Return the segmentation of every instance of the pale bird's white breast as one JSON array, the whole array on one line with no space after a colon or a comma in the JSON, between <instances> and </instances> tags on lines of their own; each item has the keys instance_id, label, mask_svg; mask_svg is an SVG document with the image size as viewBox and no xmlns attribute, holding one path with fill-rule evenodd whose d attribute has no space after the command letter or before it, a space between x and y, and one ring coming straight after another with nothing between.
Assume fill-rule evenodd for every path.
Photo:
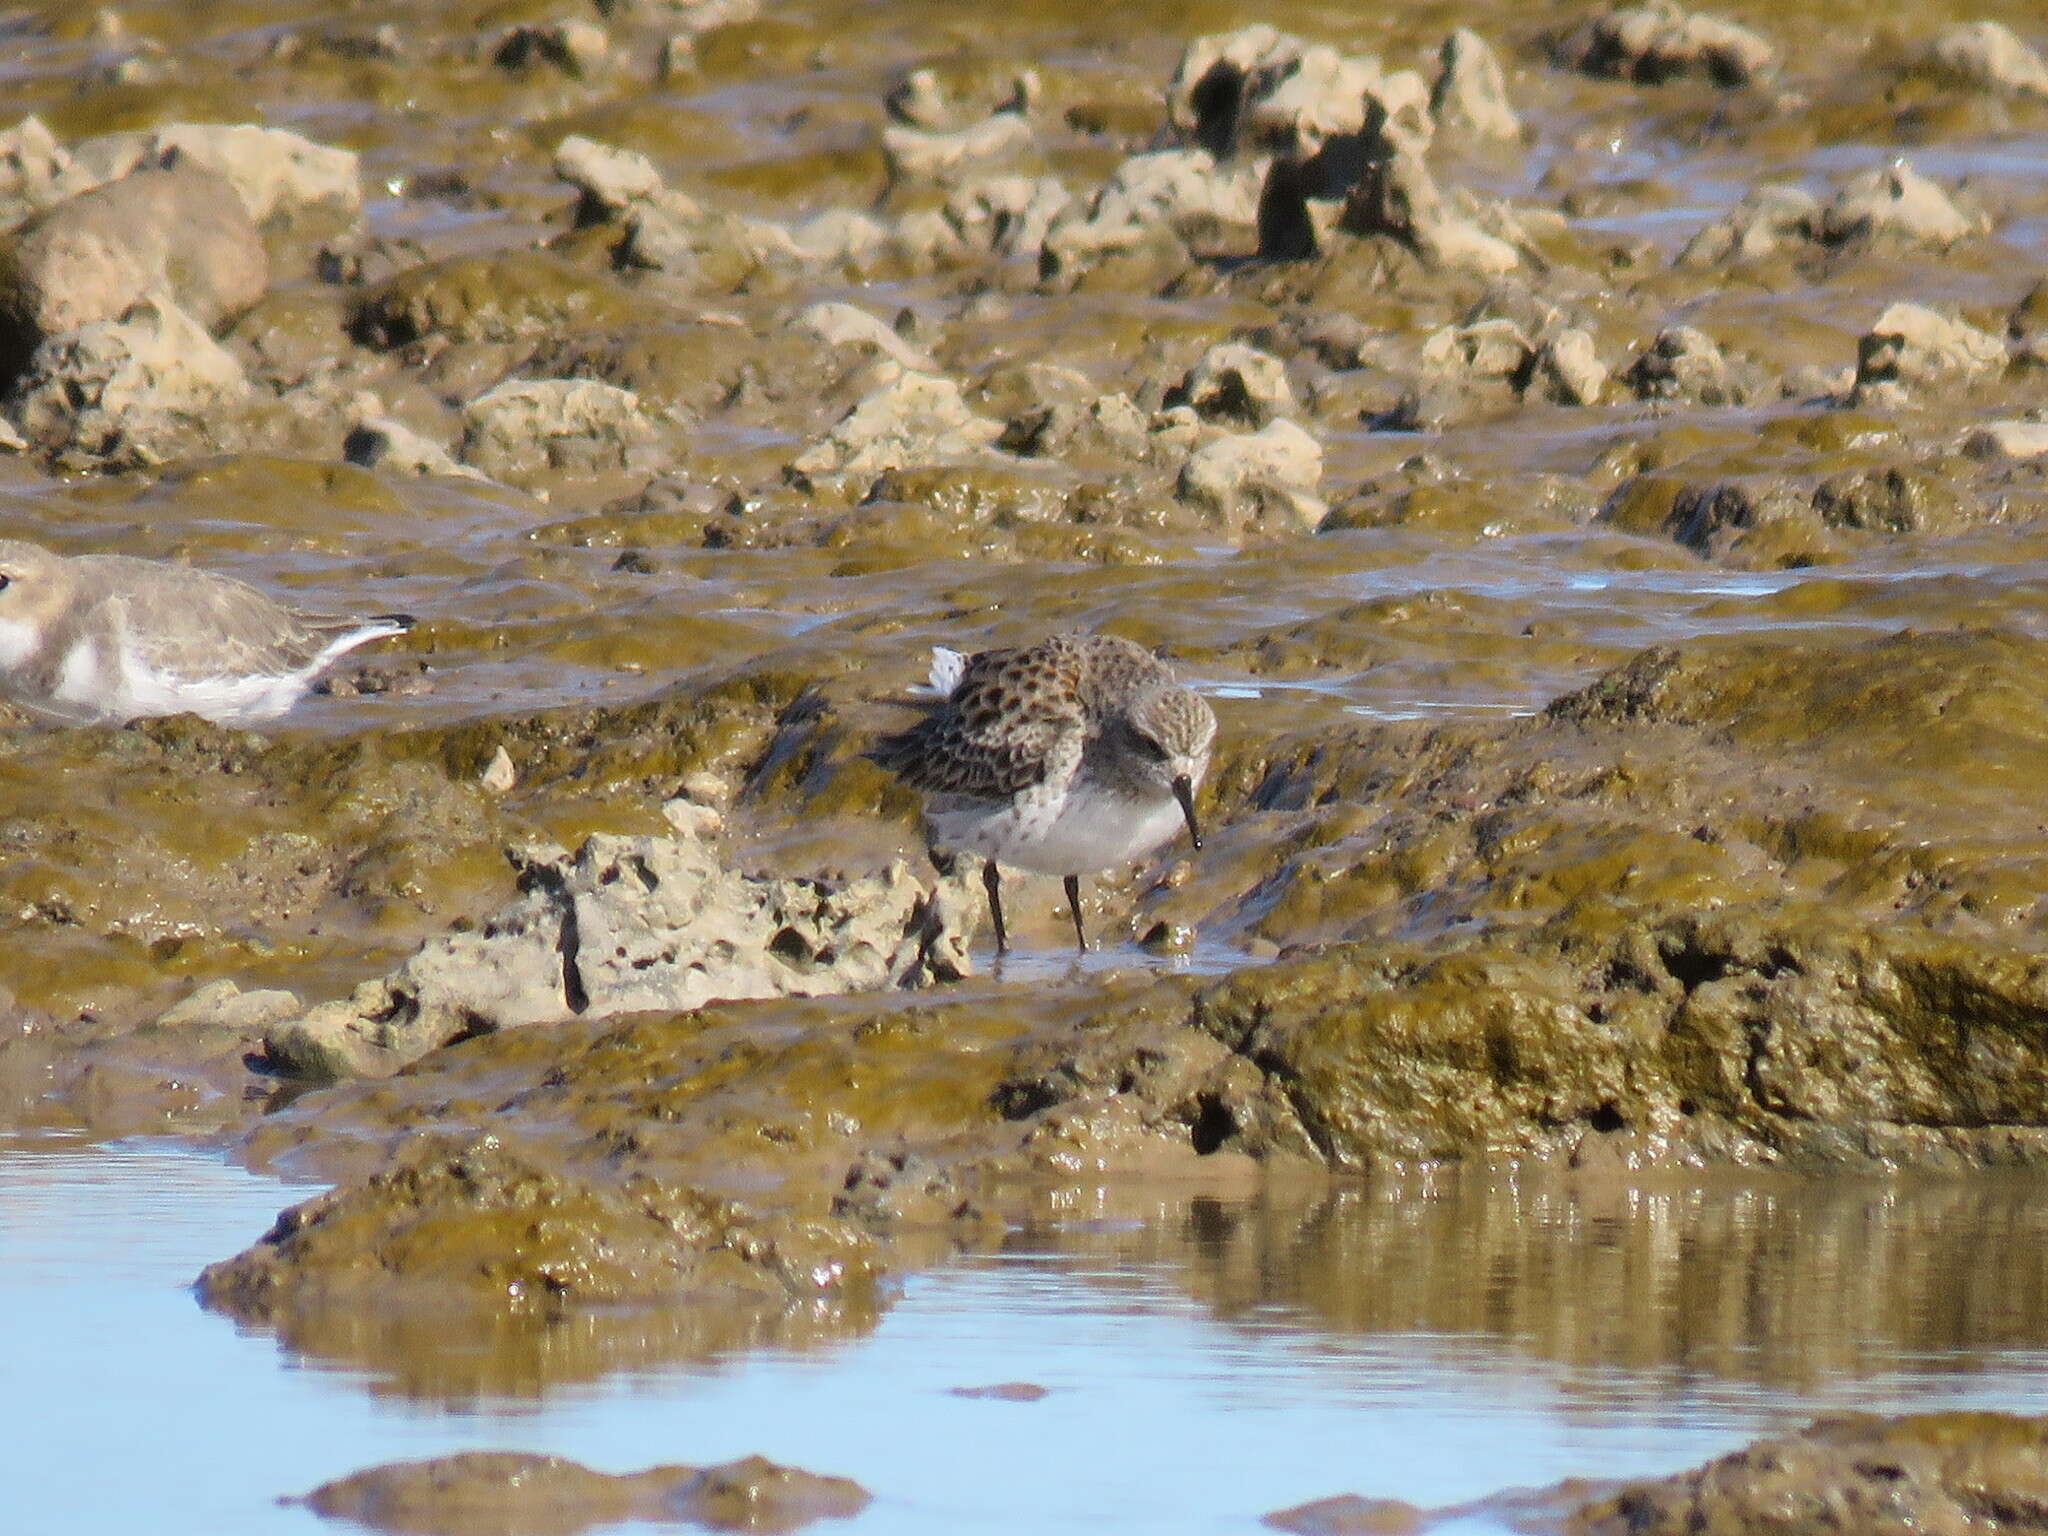
<instances>
[{"instance_id":1,"label":"pale bird's white breast","mask_svg":"<svg viewBox=\"0 0 2048 1536\"><path fill-rule=\"evenodd\" d=\"M37 626L22 620L0 619L0 670L12 670L23 665L34 655L41 645L42 633Z\"/></svg>"},{"instance_id":2,"label":"pale bird's white breast","mask_svg":"<svg viewBox=\"0 0 2048 1536\"><path fill-rule=\"evenodd\" d=\"M61 658L52 695L59 702L97 709L104 705L113 689L113 680L105 675L102 654L96 642L89 638L81 638L73 643Z\"/></svg>"}]
</instances>

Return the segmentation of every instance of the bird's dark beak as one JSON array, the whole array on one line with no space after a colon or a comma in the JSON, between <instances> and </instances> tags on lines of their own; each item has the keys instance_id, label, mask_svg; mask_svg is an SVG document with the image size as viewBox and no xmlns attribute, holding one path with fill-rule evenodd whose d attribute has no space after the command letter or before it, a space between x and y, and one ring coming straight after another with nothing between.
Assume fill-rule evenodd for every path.
<instances>
[{"instance_id":1,"label":"bird's dark beak","mask_svg":"<svg viewBox=\"0 0 2048 1536\"><path fill-rule=\"evenodd\" d=\"M1173 792L1182 810L1194 849L1200 850L1203 845L1193 801L1193 786L1189 776L1183 774L1175 777L1172 783Z\"/></svg>"}]
</instances>

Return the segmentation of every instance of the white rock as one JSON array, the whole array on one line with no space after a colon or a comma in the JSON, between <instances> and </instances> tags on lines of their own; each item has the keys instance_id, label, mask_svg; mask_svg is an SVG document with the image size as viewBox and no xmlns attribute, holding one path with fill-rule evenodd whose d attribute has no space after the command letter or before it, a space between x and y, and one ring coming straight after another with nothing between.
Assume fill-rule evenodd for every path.
<instances>
[{"instance_id":1,"label":"white rock","mask_svg":"<svg viewBox=\"0 0 2048 1536\"><path fill-rule=\"evenodd\" d=\"M314 1077L386 1075L451 1040L476 1033L653 1010L675 1013L738 999L825 995L913 984L926 975L929 951L959 937L949 926L972 919L972 908L943 913L901 860L879 874L843 881L753 878L724 866L714 840L693 833L675 837L593 836L572 856L555 849L520 851L522 894L485 924L430 940L391 975L363 983L347 998L270 1027L265 1044L271 1057L291 1070Z\"/></svg>"},{"instance_id":2,"label":"white rock","mask_svg":"<svg viewBox=\"0 0 2048 1536\"><path fill-rule=\"evenodd\" d=\"M2003 367L2008 355L2002 338L1918 304L1903 302L1890 305L1860 342L1855 387L1859 397L1878 386L1890 384L1907 386L1980 375Z\"/></svg>"},{"instance_id":3,"label":"white rock","mask_svg":"<svg viewBox=\"0 0 2048 1536\"><path fill-rule=\"evenodd\" d=\"M1301 529L1312 529L1327 510L1315 493L1322 474L1323 452L1315 438L1291 421L1275 420L1256 433L1228 435L1207 443L1190 454L1179 475L1175 494L1185 503L1218 514L1234 526L1266 512L1277 512Z\"/></svg>"},{"instance_id":4,"label":"white rock","mask_svg":"<svg viewBox=\"0 0 2048 1536\"><path fill-rule=\"evenodd\" d=\"M14 417L25 435L41 448L99 454L114 452L139 462L154 462L168 448L198 441L220 447L218 416L245 402L250 390L241 365L192 318L164 297L143 300L119 320L99 321L50 338L37 347L13 397Z\"/></svg>"},{"instance_id":5,"label":"white rock","mask_svg":"<svg viewBox=\"0 0 2048 1536\"><path fill-rule=\"evenodd\" d=\"M800 475L883 470L959 457L991 445L1002 432L1001 424L973 414L955 380L938 375L907 370L863 398L833 428L827 436L793 460L790 469Z\"/></svg>"},{"instance_id":6,"label":"white rock","mask_svg":"<svg viewBox=\"0 0 2048 1536\"><path fill-rule=\"evenodd\" d=\"M488 792L500 795L507 793L515 787L517 782L517 773L515 765L506 747L500 743L489 763L479 776L478 783Z\"/></svg>"},{"instance_id":7,"label":"white rock","mask_svg":"<svg viewBox=\"0 0 2048 1536\"><path fill-rule=\"evenodd\" d=\"M1940 187L1902 161L1853 178L1822 211L1820 237L1834 244L1888 235L1916 242L1945 246L1983 230L1982 222L1963 213Z\"/></svg>"},{"instance_id":8,"label":"white rock","mask_svg":"<svg viewBox=\"0 0 2048 1536\"><path fill-rule=\"evenodd\" d=\"M2005 24L1983 20L1954 24L1942 30L1930 45L1929 58L1936 67L1981 90L2048 97L2048 62Z\"/></svg>"},{"instance_id":9,"label":"white rock","mask_svg":"<svg viewBox=\"0 0 2048 1536\"><path fill-rule=\"evenodd\" d=\"M1521 122L1508 99L1504 74L1494 51L1478 33L1461 26L1447 37L1439 53L1440 72L1431 93L1431 109L1437 124L1475 138L1519 142L1523 132Z\"/></svg>"},{"instance_id":10,"label":"white rock","mask_svg":"<svg viewBox=\"0 0 2048 1536\"><path fill-rule=\"evenodd\" d=\"M344 460L365 467L401 474L428 475L483 480L488 478L476 469L458 462L446 448L395 419L373 414L357 420L343 443Z\"/></svg>"},{"instance_id":11,"label":"white rock","mask_svg":"<svg viewBox=\"0 0 2048 1536\"><path fill-rule=\"evenodd\" d=\"M1255 429L1295 410L1295 396L1281 360L1243 343L1222 343L1208 349L1183 378L1176 393L1206 419L1234 421Z\"/></svg>"},{"instance_id":12,"label":"white rock","mask_svg":"<svg viewBox=\"0 0 2048 1536\"><path fill-rule=\"evenodd\" d=\"M809 306L798 314L795 322L829 347L861 350L891 359L905 369L930 372L935 366L927 353L908 342L882 321L851 304L839 301L823 301Z\"/></svg>"},{"instance_id":13,"label":"white rock","mask_svg":"<svg viewBox=\"0 0 2048 1536\"><path fill-rule=\"evenodd\" d=\"M498 479L513 479L548 470L588 472L639 466L649 459L657 434L636 393L601 382L581 379L514 379L506 380L469 403L463 413L465 433L460 452L463 461Z\"/></svg>"}]
</instances>

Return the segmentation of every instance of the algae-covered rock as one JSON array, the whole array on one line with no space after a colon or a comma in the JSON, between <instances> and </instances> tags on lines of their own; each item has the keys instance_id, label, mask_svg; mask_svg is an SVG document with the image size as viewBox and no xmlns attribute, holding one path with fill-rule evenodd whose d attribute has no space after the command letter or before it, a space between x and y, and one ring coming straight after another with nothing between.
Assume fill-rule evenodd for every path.
<instances>
[{"instance_id":1,"label":"algae-covered rock","mask_svg":"<svg viewBox=\"0 0 2048 1536\"><path fill-rule=\"evenodd\" d=\"M1787 1528L1787 1511L1796 1511L1797 1530L1889 1536L1959 1536L2008 1523L2003 1511L2037 1510L2048 1503L2048 1421L2002 1413L1958 1412L1885 1417L1857 1413L1818 1420L1797 1433L1767 1438L1688 1472L1654 1482L1635 1482L1577 1509L1569 1528L1594 1536L1671 1536L1704 1530L1746 1531Z\"/></svg>"},{"instance_id":2,"label":"algae-covered rock","mask_svg":"<svg viewBox=\"0 0 2048 1536\"><path fill-rule=\"evenodd\" d=\"M301 1501L316 1513L398 1536L571 1536L590 1527L640 1520L670 1523L680 1520L714 1530L789 1532L828 1518L852 1518L866 1507L871 1497L852 1480L815 1474L752 1456L704 1469L669 1464L627 1474L603 1474L565 1458L513 1452L472 1451L416 1462L391 1463L330 1481L309 1492Z\"/></svg>"},{"instance_id":3,"label":"algae-covered rock","mask_svg":"<svg viewBox=\"0 0 2048 1536\"><path fill-rule=\"evenodd\" d=\"M468 1451L424 1461L390 1463L331 1480L308 1492L300 1502L317 1514L400 1536L571 1536L592 1526L668 1518L671 1498L697 1474L694 1468L671 1464L620 1475L602 1473L565 1458L520 1452Z\"/></svg>"},{"instance_id":4,"label":"algae-covered rock","mask_svg":"<svg viewBox=\"0 0 2048 1536\"><path fill-rule=\"evenodd\" d=\"M363 983L346 1001L326 1004L268 1031L266 1048L281 1069L315 1077L386 1074L451 1040L490 1031L646 1010L685 1010L722 1000L867 990L914 980L940 936L928 931L926 892L901 863L882 874L844 882L754 879L724 867L714 847L695 835L672 838L592 837L574 854L520 852L522 897L476 929L431 942L389 977Z\"/></svg>"},{"instance_id":5,"label":"algae-covered rock","mask_svg":"<svg viewBox=\"0 0 2048 1536\"><path fill-rule=\"evenodd\" d=\"M459 341L505 341L538 336L558 329L622 324L637 313L632 297L605 275L588 273L559 257L537 251L511 251L495 255L459 257L406 269L364 295L359 303L354 326L360 338L372 346L396 347L433 335Z\"/></svg>"},{"instance_id":6,"label":"algae-covered rock","mask_svg":"<svg viewBox=\"0 0 2048 1536\"><path fill-rule=\"evenodd\" d=\"M1858 1413L1819 1418L1799 1431L1768 1436L1696 1468L1661 1479L1598 1482L1575 1478L1543 1489L1513 1489L1460 1505L1426 1510L1394 1500L1339 1495L1268 1514L1265 1525L1307 1536L1398 1532L1424 1536L1433 1531L1481 1526L1599 1536L1691 1536L1704 1532L1743 1536L1768 1532L1804 1536L1949 1536L2032 1524L2023 1513L2016 1523L2008 1512L2037 1510L2048 1496L2048 1420L1993 1412L1948 1412L1887 1417Z\"/></svg>"},{"instance_id":7,"label":"algae-covered rock","mask_svg":"<svg viewBox=\"0 0 2048 1536\"><path fill-rule=\"evenodd\" d=\"M451 1307L486 1307L508 1314L546 1313L570 1306L625 1306L696 1297L775 1308L861 1281L869 1268L866 1239L844 1223L816 1222L781 1233L739 1203L641 1177L591 1179L543 1167L487 1137L460 1146L429 1138L371 1177L288 1209L252 1249L203 1271L196 1285L204 1304L250 1322L282 1322L288 1315L339 1304L374 1306L438 1298Z\"/></svg>"}]
</instances>

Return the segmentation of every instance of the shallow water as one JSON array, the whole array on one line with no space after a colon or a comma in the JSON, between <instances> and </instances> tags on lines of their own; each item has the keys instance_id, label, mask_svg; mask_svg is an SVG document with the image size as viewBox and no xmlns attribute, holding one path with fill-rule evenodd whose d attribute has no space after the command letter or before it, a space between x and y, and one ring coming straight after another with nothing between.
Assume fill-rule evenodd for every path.
<instances>
[{"instance_id":1,"label":"shallow water","mask_svg":"<svg viewBox=\"0 0 2048 1536\"><path fill-rule=\"evenodd\" d=\"M1247 1200L1162 1195L1141 1220L1113 1193L1069 1191L1001 1253L913 1277L873 1334L852 1343L619 1373L598 1382L460 1401L406 1396L366 1373L307 1360L200 1310L186 1288L199 1266L249 1240L281 1205L311 1191L246 1174L211 1156L132 1144L92 1148L45 1141L0 1152L0 1358L7 1359L11 1531L212 1535L317 1530L315 1516L276 1500L373 1463L483 1447L561 1453L609 1470L752 1454L858 1479L877 1498L850 1530L1246 1532L1269 1510L1347 1490L1434 1505L1567 1477L1670 1472L1828 1408L2048 1410L2048 1325L2035 1305L2048 1191L1992 1177L1803 1184L1721 1181L1640 1191L1494 1180L1275 1192ZM1038 1402L960 1397L953 1389L1023 1381L1048 1389Z\"/></svg>"}]
</instances>

